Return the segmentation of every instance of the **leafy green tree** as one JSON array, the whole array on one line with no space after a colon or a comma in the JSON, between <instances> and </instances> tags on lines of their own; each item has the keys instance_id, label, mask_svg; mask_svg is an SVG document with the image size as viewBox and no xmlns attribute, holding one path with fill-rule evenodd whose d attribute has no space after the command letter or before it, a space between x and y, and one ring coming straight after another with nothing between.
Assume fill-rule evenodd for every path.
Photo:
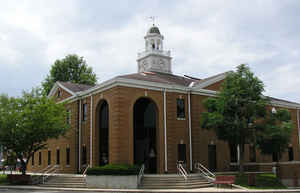
<instances>
[{"instance_id":1,"label":"leafy green tree","mask_svg":"<svg viewBox=\"0 0 300 193\"><path fill-rule=\"evenodd\" d=\"M56 104L54 100L41 95L41 91L34 90L28 94L24 92L22 97L15 98L4 95L0 95L0 144L7 152L14 153L21 162L22 169L22 173L26 175L26 172L28 161L36 151L46 148L48 139L57 138L67 132L68 128L66 121L66 115L67 115L64 104Z\"/></svg>"},{"instance_id":2,"label":"leafy green tree","mask_svg":"<svg viewBox=\"0 0 300 193\"><path fill-rule=\"evenodd\" d=\"M257 135L257 139L256 141L258 146L261 151L262 154L267 154L271 155L274 154L278 155L278 160L282 158L282 155L286 150L289 146L293 129L293 124L291 120L291 116L288 110L284 109L280 109L272 113L273 112L268 112L268 118L261 122L259 127L257 128L264 128L260 130L264 131L262 132L258 132Z\"/></svg>"},{"instance_id":3,"label":"leafy green tree","mask_svg":"<svg viewBox=\"0 0 300 193\"><path fill-rule=\"evenodd\" d=\"M43 91L43 92L46 96L50 91L56 81L69 81L75 83L85 84L90 85L95 85L97 81L96 75L93 71L91 67L88 67L85 60L84 61L83 57L79 57L79 56L75 54L73 55L68 55L64 58L61 60L56 60L54 64L53 64L51 68L50 73L42 83Z\"/></svg>"},{"instance_id":4,"label":"leafy green tree","mask_svg":"<svg viewBox=\"0 0 300 193\"><path fill-rule=\"evenodd\" d=\"M254 75L246 65L242 64L237 67L237 71L228 73L226 78L219 93L218 93L216 98L209 98L205 100L204 105L207 110L208 111L203 113L201 124L202 128L211 129L215 130L218 139L228 142L228 146L235 147L239 146L240 161L239 166L240 173L244 173L244 152L245 144L256 144L257 139L262 140L267 136L273 139L273 135L266 133L273 133L272 128L279 128L283 130L287 129L287 124L281 121L278 116L268 117L267 105L270 104L269 100L263 96L264 86L263 82L256 77ZM260 144L259 148L265 148L264 144ZM284 134L279 132L279 135ZM283 150L285 145L282 145ZM263 121L266 124L262 124ZM287 137L291 137L288 134Z\"/></svg>"}]
</instances>

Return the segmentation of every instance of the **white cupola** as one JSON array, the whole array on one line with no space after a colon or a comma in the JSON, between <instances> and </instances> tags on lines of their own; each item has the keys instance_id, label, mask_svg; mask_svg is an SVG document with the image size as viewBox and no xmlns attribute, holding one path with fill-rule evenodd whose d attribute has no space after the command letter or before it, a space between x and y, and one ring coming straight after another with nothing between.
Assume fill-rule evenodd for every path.
<instances>
[{"instance_id":1,"label":"white cupola","mask_svg":"<svg viewBox=\"0 0 300 193\"><path fill-rule=\"evenodd\" d=\"M145 37L144 36L145 42L145 51L141 53L138 53L138 59L137 57L138 67L138 72L151 71L167 73L172 73L171 66L171 62L170 51L164 51L163 48L163 41L164 37L160 34L159 28L157 27L153 24L153 25L148 31Z\"/></svg>"}]
</instances>

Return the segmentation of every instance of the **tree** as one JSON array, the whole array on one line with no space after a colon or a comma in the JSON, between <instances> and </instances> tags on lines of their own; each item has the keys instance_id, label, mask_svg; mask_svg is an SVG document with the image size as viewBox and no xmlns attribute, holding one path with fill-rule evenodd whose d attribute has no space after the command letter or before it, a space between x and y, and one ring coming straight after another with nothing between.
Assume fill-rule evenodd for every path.
<instances>
[{"instance_id":1,"label":"tree","mask_svg":"<svg viewBox=\"0 0 300 193\"><path fill-rule=\"evenodd\" d=\"M27 165L29 160L36 151L46 148L48 139L57 138L67 132L68 128L66 121L66 116L67 114L63 104L56 104L54 100L41 95L40 90L34 90L28 94L24 92L22 97L16 98L5 95L0 95L0 144L4 149L6 151L10 153L15 153L16 157L21 161L22 174L26 174Z\"/></svg>"},{"instance_id":2,"label":"tree","mask_svg":"<svg viewBox=\"0 0 300 193\"><path fill-rule=\"evenodd\" d=\"M273 112L269 112L267 118L268 116L268 118L261 122L258 127L263 128L263 132L259 132L257 135L257 144L262 154L268 154L270 155L275 154L278 156L278 160L281 159L282 155L286 150L289 146L292 133L293 129L293 124L291 120L291 116L288 110L284 109L278 109L280 110L276 110Z\"/></svg>"},{"instance_id":3,"label":"tree","mask_svg":"<svg viewBox=\"0 0 300 193\"><path fill-rule=\"evenodd\" d=\"M74 83L77 83L91 85L95 85L97 81L96 75L93 71L92 68L87 66L86 61L82 58L84 57L79 57L79 56L75 54L73 55L68 55L64 58L61 60L56 60L54 64L53 64L51 68L50 73L42 83L43 91L43 92L46 96L50 91L56 81L70 81Z\"/></svg>"},{"instance_id":4,"label":"tree","mask_svg":"<svg viewBox=\"0 0 300 193\"><path fill-rule=\"evenodd\" d=\"M273 135L266 134L273 132L272 128L281 128L283 131L287 129L286 124L276 116L267 116L272 114L267 112L267 107L270 103L267 97L263 96L264 86L263 82L256 77L254 75L246 65L243 64L238 66L236 72L230 72L226 78L219 93L218 93L216 98L209 98L204 101L204 105L207 110L208 111L203 113L201 124L202 128L213 129L215 130L217 138L224 141L228 142L228 145L232 147L239 147L240 162L239 167L240 173L244 173L244 150L245 144L256 144L257 140L261 140L270 137L273 141ZM257 147L264 148L263 144ZM283 133L279 133L280 137Z\"/></svg>"}]
</instances>

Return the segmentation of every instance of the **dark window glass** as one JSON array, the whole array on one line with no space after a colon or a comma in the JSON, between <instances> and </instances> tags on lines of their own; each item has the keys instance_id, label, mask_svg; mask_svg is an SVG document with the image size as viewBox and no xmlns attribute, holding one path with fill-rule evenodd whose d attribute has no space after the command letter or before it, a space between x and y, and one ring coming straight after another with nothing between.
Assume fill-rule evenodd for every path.
<instances>
[{"instance_id":1,"label":"dark window glass","mask_svg":"<svg viewBox=\"0 0 300 193\"><path fill-rule=\"evenodd\" d=\"M43 164L42 163L42 152L39 152L39 165Z\"/></svg>"},{"instance_id":2,"label":"dark window glass","mask_svg":"<svg viewBox=\"0 0 300 193\"><path fill-rule=\"evenodd\" d=\"M249 148L250 163L251 162L256 162L256 150L254 145L250 145Z\"/></svg>"},{"instance_id":3,"label":"dark window glass","mask_svg":"<svg viewBox=\"0 0 300 193\"><path fill-rule=\"evenodd\" d=\"M184 99L177 99L177 118L185 118L185 108Z\"/></svg>"},{"instance_id":4,"label":"dark window glass","mask_svg":"<svg viewBox=\"0 0 300 193\"><path fill-rule=\"evenodd\" d=\"M61 97L61 91L59 89L57 92L57 97Z\"/></svg>"},{"instance_id":5,"label":"dark window glass","mask_svg":"<svg viewBox=\"0 0 300 193\"><path fill-rule=\"evenodd\" d=\"M273 162L278 162L279 158L278 160L278 153L277 152L273 152L272 157Z\"/></svg>"},{"instance_id":6,"label":"dark window glass","mask_svg":"<svg viewBox=\"0 0 300 193\"><path fill-rule=\"evenodd\" d=\"M56 165L59 165L60 163L60 149L57 149L56 152Z\"/></svg>"},{"instance_id":7,"label":"dark window glass","mask_svg":"<svg viewBox=\"0 0 300 193\"><path fill-rule=\"evenodd\" d=\"M230 145L230 160L231 162L236 163L237 161L237 146L235 145Z\"/></svg>"},{"instance_id":8,"label":"dark window glass","mask_svg":"<svg viewBox=\"0 0 300 193\"><path fill-rule=\"evenodd\" d=\"M52 151L48 150L48 165L51 165L51 152Z\"/></svg>"},{"instance_id":9,"label":"dark window glass","mask_svg":"<svg viewBox=\"0 0 300 193\"><path fill-rule=\"evenodd\" d=\"M66 165L70 165L70 149L68 146L66 149Z\"/></svg>"},{"instance_id":10,"label":"dark window glass","mask_svg":"<svg viewBox=\"0 0 300 193\"><path fill-rule=\"evenodd\" d=\"M69 124L70 126L71 122L71 110L69 110L71 109L67 110L67 115L66 120L67 124Z\"/></svg>"},{"instance_id":11,"label":"dark window glass","mask_svg":"<svg viewBox=\"0 0 300 193\"><path fill-rule=\"evenodd\" d=\"M293 161L294 159L293 151L293 147L289 147L288 150L289 161Z\"/></svg>"},{"instance_id":12,"label":"dark window glass","mask_svg":"<svg viewBox=\"0 0 300 193\"><path fill-rule=\"evenodd\" d=\"M87 153L86 146L83 146L82 149L82 163L84 166L87 162Z\"/></svg>"},{"instance_id":13,"label":"dark window glass","mask_svg":"<svg viewBox=\"0 0 300 193\"><path fill-rule=\"evenodd\" d=\"M31 158L32 164L33 167L34 165L34 161L35 163L34 156L36 154L33 154Z\"/></svg>"},{"instance_id":14,"label":"dark window glass","mask_svg":"<svg viewBox=\"0 0 300 193\"><path fill-rule=\"evenodd\" d=\"M83 119L82 117L83 121L85 121L87 120L87 104L85 104L87 103L83 104Z\"/></svg>"}]
</instances>

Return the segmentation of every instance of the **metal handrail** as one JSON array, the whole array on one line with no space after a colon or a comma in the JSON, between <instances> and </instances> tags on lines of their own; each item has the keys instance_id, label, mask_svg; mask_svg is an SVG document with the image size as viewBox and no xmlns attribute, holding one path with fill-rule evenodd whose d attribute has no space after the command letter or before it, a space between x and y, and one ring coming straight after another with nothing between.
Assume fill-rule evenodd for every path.
<instances>
[{"instance_id":1,"label":"metal handrail","mask_svg":"<svg viewBox=\"0 0 300 193\"><path fill-rule=\"evenodd\" d=\"M90 166L89 164L88 164L84 171L82 175L85 176L87 171Z\"/></svg>"},{"instance_id":2,"label":"metal handrail","mask_svg":"<svg viewBox=\"0 0 300 193\"><path fill-rule=\"evenodd\" d=\"M181 163L177 163L177 169L179 174L183 176L186 181L187 179L187 177L188 175L186 171L182 165Z\"/></svg>"},{"instance_id":3,"label":"metal handrail","mask_svg":"<svg viewBox=\"0 0 300 193\"><path fill-rule=\"evenodd\" d=\"M51 166L52 165L47 166L46 168L42 168L42 169L35 172L33 172L38 174L42 173L42 175L38 176L35 178L33 178L32 184L39 184L42 180L44 172L48 170Z\"/></svg>"},{"instance_id":4,"label":"metal handrail","mask_svg":"<svg viewBox=\"0 0 300 193\"><path fill-rule=\"evenodd\" d=\"M44 184L47 178L52 175L58 171L58 169L57 165L55 165L48 170L43 173L42 178L43 179L42 182Z\"/></svg>"},{"instance_id":5,"label":"metal handrail","mask_svg":"<svg viewBox=\"0 0 300 193\"><path fill-rule=\"evenodd\" d=\"M144 176L144 172L145 166L143 163L142 165L139 172L137 181L138 185L139 187L141 183Z\"/></svg>"},{"instance_id":6,"label":"metal handrail","mask_svg":"<svg viewBox=\"0 0 300 193\"><path fill-rule=\"evenodd\" d=\"M198 162L196 163L195 164L195 168L198 169L203 176L204 177L210 181L215 181L215 177L216 178L214 174L211 172L205 167L200 163Z\"/></svg>"}]
</instances>

